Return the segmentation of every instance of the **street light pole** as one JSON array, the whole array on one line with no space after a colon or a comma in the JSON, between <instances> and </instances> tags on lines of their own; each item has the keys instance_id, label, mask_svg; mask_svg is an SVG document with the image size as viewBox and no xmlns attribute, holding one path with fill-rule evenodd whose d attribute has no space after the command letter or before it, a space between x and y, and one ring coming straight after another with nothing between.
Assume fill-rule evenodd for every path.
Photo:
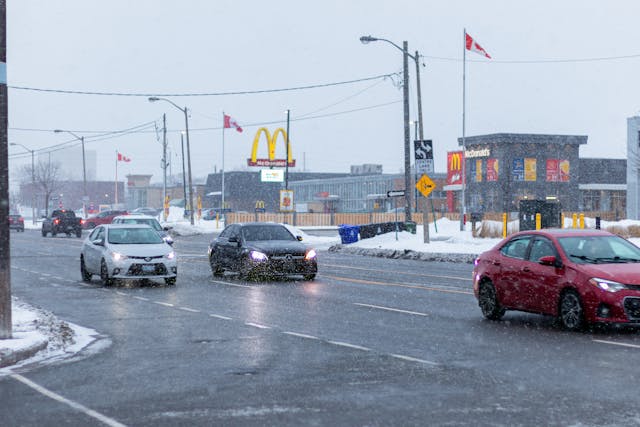
<instances>
[{"instance_id":1,"label":"street light pole","mask_svg":"<svg viewBox=\"0 0 640 427\"><path fill-rule=\"evenodd\" d=\"M384 41L392 45L403 52L403 99L404 121L404 161L405 203L405 221L411 221L411 197L412 193L410 163L410 140L409 107L409 81L408 58L416 59L408 53L408 42L404 40L402 48L390 40L368 36L361 36L360 41L364 44L374 41Z\"/></svg>"},{"instance_id":2,"label":"street light pole","mask_svg":"<svg viewBox=\"0 0 640 427\"><path fill-rule=\"evenodd\" d=\"M289 157L290 141L289 137L290 125L290 111L288 108L286 111L287 116L286 129L286 150L285 159L286 157L285 164L285 189L288 190L289 174Z\"/></svg>"},{"instance_id":3,"label":"street light pole","mask_svg":"<svg viewBox=\"0 0 640 427\"><path fill-rule=\"evenodd\" d=\"M88 199L87 192L86 169L85 147L84 140L84 136L79 136L71 131L67 130L57 129L53 131L56 133L68 133L77 139L81 141L82 151L83 176L83 197L82 199L83 215L85 219L87 218L86 203Z\"/></svg>"},{"instance_id":4,"label":"street light pole","mask_svg":"<svg viewBox=\"0 0 640 427\"><path fill-rule=\"evenodd\" d=\"M19 143L11 143L9 145L20 146L31 154L31 164L32 186L31 190L32 200L32 219L33 225L36 225L35 208L35 173L34 154L35 150L30 150L25 146Z\"/></svg>"},{"instance_id":5,"label":"street light pole","mask_svg":"<svg viewBox=\"0 0 640 427\"><path fill-rule=\"evenodd\" d=\"M147 101L152 102L161 101L159 100L165 101L169 103L184 113L185 121L185 130L187 146L188 169L189 191L189 201L190 221L191 225L194 225L193 192L192 181L190 147L189 129L188 122L188 112L187 107L180 107L172 101L166 98L154 97L149 97Z\"/></svg>"}]
</instances>

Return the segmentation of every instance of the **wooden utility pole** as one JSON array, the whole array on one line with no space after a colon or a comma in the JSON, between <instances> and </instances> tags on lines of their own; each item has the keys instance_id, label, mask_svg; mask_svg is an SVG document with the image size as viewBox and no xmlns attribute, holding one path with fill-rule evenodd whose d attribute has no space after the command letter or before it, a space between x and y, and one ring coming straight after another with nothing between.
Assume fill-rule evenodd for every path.
<instances>
[{"instance_id":1,"label":"wooden utility pole","mask_svg":"<svg viewBox=\"0 0 640 427\"><path fill-rule=\"evenodd\" d=\"M6 0L0 0L0 339L7 339L12 337L10 261L10 230L8 225L9 203L8 162L8 107L6 61Z\"/></svg>"}]
</instances>

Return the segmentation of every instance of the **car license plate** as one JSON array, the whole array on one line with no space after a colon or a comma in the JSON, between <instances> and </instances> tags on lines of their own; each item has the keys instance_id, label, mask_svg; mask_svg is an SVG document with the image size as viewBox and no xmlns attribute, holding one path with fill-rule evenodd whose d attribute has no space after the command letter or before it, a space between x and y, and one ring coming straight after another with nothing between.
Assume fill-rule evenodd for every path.
<instances>
[{"instance_id":1,"label":"car license plate","mask_svg":"<svg viewBox=\"0 0 640 427\"><path fill-rule=\"evenodd\" d=\"M155 271L155 265L151 264L143 264L142 267L142 271L145 273L154 273Z\"/></svg>"}]
</instances>

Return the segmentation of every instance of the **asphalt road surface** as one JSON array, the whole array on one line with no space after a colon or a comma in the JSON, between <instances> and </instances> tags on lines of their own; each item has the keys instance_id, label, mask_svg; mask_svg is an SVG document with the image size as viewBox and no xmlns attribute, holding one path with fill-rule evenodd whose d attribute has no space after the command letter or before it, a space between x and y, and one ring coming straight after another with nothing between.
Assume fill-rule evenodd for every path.
<instances>
[{"instance_id":1,"label":"asphalt road surface","mask_svg":"<svg viewBox=\"0 0 640 427\"><path fill-rule=\"evenodd\" d=\"M80 356L65 363L32 367L18 376L0 377L0 422L3 426L86 425L174 426L329 425L333 426L448 425L446 426L639 425L638 367L640 363L640 336L637 329L601 328L581 333L564 333L550 317L509 312L501 322L483 321L471 290L471 265L388 259L320 252L318 279L309 282L300 280L245 282L230 276L214 280L209 269L205 250L211 236L178 237L174 246L179 257L178 285L131 283L105 288L96 276L89 285L80 281L79 254L81 239L70 237L42 238L37 230L11 234L12 293L26 302L51 311L61 319L97 330L103 337Z\"/></svg>"}]
</instances>

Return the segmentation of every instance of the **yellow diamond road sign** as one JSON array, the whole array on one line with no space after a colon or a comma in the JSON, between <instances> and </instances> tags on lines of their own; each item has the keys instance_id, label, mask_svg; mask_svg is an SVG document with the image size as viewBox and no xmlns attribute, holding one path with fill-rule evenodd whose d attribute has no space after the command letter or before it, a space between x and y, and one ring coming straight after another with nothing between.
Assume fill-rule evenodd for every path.
<instances>
[{"instance_id":1,"label":"yellow diamond road sign","mask_svg":"<svg viewBox=\"0 0 640 427\"><path fill-rule=\"evenodd\" d=\"M428 197L429 194L435 189L436 185L432 179L427 175L423 174L416 184L416 188L424 197Z\"/></svg>"}]
</instances>

